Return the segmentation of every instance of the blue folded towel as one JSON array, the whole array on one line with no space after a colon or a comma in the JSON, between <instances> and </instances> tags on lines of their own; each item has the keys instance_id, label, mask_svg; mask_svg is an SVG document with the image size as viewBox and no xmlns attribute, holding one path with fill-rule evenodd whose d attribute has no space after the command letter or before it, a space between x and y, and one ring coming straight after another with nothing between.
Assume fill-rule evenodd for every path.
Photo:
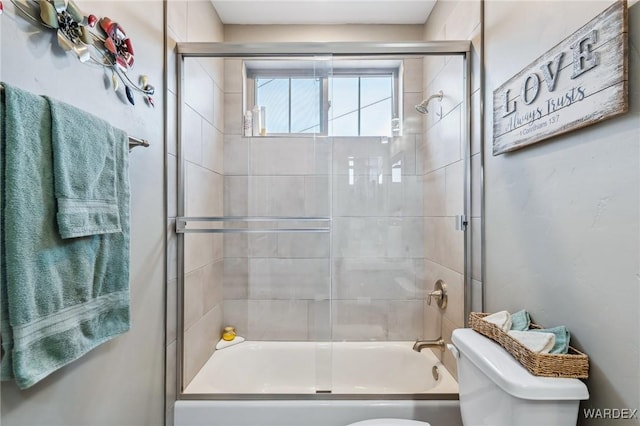
<instances>
[{"instance_id":1,"label":"blue folded towel","mask_svg":"<svg viewBox=\"0 0 640 426\"><path fill-rule=\"evenodd\" d=\"M73 238L83 236L117 232L121 232L121 227L118 209L117 185L117 148L122 142L120 132L98 117L85 113L80 118L76 108L46 97L51 107L54 187L58 210L57 219L60 235L64 238Z\"/></svg>"},{"instance_id":2,"label":"blue folded towel","mask_svg":"<svg viewBox=\"0 0 640 426\"><path fill-rule=\"evenodd\" d=\"M67 239L61 239L56 222L50 104L45 99L5 84L4 119L0 130L2 150L2 227L2 274L0 278L2 348L4 353L0 365L1 380L14 378L19 388L27 388L102 343L130 329L129 267L129 196L127 135L123 132L113 130L120 141L116 146L116 191L121 232ZM76 118L70 125L83 126L87 118L84 112L76 110Z\"/></svg>"},{"instance_id":3,"label":"blue folded towel","mask_svg":"<svg viewBox=\"0 0 640 426\"><path fill-rule=\"evenodd\" d=\"M511 318L512 322L511 326L511 330L521 331L525 331L529 329L530 325L530 316L526 310L521 310L517 312L512 314L511 313Z\"/></svg>"},{"instance_id":4,"label":"blue folded towel","mask_svg":"<svg viewBox=\"0 0 640 426\"><path fill-rule=\"evenodd\" d=\"M570 333L565 326L557 326L553 328L534 330L538 332L553 333L555 336L555 342L553 347L549 353L552 354L567 354L570 342Z\"/></svg>"}]
</instances>

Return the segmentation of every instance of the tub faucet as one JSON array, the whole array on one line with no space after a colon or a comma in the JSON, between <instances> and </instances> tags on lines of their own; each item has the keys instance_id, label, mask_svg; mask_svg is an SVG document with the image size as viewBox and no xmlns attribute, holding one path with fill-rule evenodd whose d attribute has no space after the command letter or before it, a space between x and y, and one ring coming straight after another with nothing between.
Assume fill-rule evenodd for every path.
<instances>
[{"instance_id":1,"label":"tub faucet","mask_svg":"<svg viewBox=\"0 0 640 426\"><path fill-rule=\"evenodd\" d=\"M421 352L423 348L430 347L439 347L441 352L444 352L446 344L444 340L441 337L435 340L416 340L413 346L413 350L417 352Z\"/></svg>"}]
</instances>

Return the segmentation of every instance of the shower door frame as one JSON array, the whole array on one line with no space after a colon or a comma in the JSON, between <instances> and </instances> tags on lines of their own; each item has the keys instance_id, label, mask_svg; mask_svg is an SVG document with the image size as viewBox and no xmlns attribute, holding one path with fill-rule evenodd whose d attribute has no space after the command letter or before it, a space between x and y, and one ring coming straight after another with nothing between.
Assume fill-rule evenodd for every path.
<instances>
[{"instance_id":1,"label":"shower door frame","mask_svg":"<svg viewBox=\"0 0 640 426\"><path fill-rule=\"evenodd\" d=\"M184 145L182 139L182 114L184 79L184 58L231 57L275 57L279 56L296 57L325 56L339 57L344 56L426 55L455 56L463 56L463 111L464 123L462 130L464 169L464 211L461 225L464 232L464 323L467 324L471 305L471 142L472 125L471 120L471 41L467 40L448 41L371 43L367 42L317 42L261 43L189 42L177 43L176 51L177 97L177 205L176 231L177 241L177 286L176 387L177 400L355 400L370 399L374 400L407 399L420 399L443 400L458 399L458 395L444 394L379 394L374 395L312 394L189 394L183 393L184 350L184 270L185 184ZM203 218L189 218L198 220Z\"/></svg>"}]
</instances>

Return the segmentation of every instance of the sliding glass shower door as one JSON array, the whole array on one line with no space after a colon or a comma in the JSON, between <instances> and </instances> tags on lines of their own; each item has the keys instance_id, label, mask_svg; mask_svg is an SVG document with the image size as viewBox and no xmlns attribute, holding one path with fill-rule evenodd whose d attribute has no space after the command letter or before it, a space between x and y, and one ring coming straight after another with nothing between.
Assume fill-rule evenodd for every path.
<instances>
[{"instance_id":1,"label":"sliding glass shower door","mask_svg":"<svg viewBox=\"0 0 640 426\"><path fill-rule=\"evenodd\" d=\"M190 383L198 369L213 353L210 336L227 326L233 326L239 336L263 346L279 342L295 342L303 356L290 356L272 364L264 377L282 375L282 368L295 372L296 381L280 387L277 380L266 379L245 391L249 393L312 393L331 389L331 239L330 200L331 144L327 129L327 91L332 62L331 57L298 57L185 59L185 101L183 107L183 137L185 198L184 358L185 362L184 387ZM225 82L212 88L221 98L213 106L212 120L221 115L221 128L216 127L201 110L202 83L218 70L223 72ZM208 158L206 154L215 150L215 144L223 144L223 158ZM199 294L213 294L216 299L203 309ZM198 326L200 313L208 316L207 325ZM213 304L221 311L211 314L206 310Z\"/></svg>"},{"instance_id":2,"label":"sliding glass shower door","mask_svg":"<svg viewBox=\"0 0 640 426\"><path fill-rule=\"evenodd\" d=\"M214 45L211 53L196 46L182 60L178 102L181 144L178 155L178 241L180 394L196 398L286 398L292 395L323 399L348 394L369 395L426 393L421 384L409 388L373 381L383 364L388 377L403 375L403 362L375 364L378 352L400 347L402 359L418 356L411 348L415 339L449 339L452 329L463 326L468 305L470 232L467 227L470 214L470 174L468 53L445 56L428 56L417 49L399 47L401 54L375 53L385 47L363 45L364 54L304 54L305 49L274 55L271 46ZM445 311L430 303L428 295L438 279L447 282L450 305ZM229 343L220 339L224 327L234 327L238 337ZM359 375L353 384L341 380L357 370ZM455 360L440 358L451 371ZM247 342L234 348L241 336Z\"/></svg>"}]
</instances>

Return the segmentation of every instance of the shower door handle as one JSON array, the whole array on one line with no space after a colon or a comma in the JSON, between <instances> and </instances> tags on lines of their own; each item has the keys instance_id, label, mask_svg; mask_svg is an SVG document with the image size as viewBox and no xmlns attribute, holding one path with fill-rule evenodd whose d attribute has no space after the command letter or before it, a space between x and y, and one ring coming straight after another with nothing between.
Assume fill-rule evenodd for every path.
<instances>
[{"instance_id":1,"label":"shower door handle","mask_svg":"<svg viewBox=\"0 0 640 426\"><path fill-rule=\"evenodd\" d=\"M465 231L467 230L468 222L465 215L457 215L456 218L456 230L459 231Z\"/></svg>"}]
</instances>

